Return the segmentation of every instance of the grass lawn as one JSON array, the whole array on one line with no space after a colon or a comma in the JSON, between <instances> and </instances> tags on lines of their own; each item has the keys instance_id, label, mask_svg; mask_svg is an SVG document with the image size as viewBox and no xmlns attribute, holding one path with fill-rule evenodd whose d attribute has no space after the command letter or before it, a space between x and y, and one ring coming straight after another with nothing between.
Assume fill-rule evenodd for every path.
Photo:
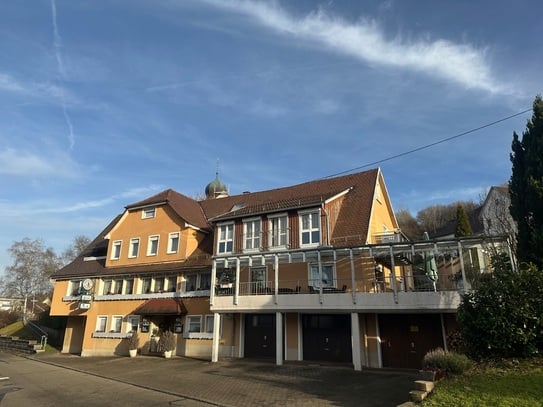
<instances>
[{"instance_id":1,"label":"grass lawn","mask_svg":"<svg viewBox=\"0 0 543 407\"><path fill-rule=\"evenodd\" d=\"M522 361L506 361L498 363L479 365L463 375L439 381L435 389L421 405L422 407L434 406L491 407L528 407L543 406L543 358Z\"/></svg>"}]
</instances>

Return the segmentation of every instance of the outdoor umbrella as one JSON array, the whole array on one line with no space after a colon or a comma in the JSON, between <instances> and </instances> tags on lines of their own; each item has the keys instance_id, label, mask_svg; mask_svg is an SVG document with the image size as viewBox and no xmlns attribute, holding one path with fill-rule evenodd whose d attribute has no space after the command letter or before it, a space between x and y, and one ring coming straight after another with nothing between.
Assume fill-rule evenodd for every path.
<instances>
[{"instance_id":1,"label":"outdoor umbrella","mask_svg":"<svg viewBox=\"0 0 543 407\"><path fill-rule=\"evenodd\" d=\"M434 252L432 250L424 251L424 268L425 272L428 277L433 283L435 290L435 283L438 279L437 268ZM424 232L423 236L423 240L430 240L427 232Z\"/></svg>"}]
</instances>

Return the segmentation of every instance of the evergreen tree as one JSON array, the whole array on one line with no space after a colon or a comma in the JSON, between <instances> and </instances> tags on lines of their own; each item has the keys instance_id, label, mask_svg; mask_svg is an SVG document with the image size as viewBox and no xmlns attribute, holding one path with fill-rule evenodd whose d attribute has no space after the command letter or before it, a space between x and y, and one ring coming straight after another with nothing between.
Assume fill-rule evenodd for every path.
<instances>
[{"instance_id":1,"label":"evergreen tree","mask_svg":"<svg viewBox=\"0 0 543 407\"><path fill-rule=\"evenodd\" d=\"M462 205L458 204L456 212L456 222L455 237L471 236L472 234L471 223L470 225L469 219Z\"/></svg>"},{"instance_id":2,"label":"evergreen tree","mask_svg":"<svg viewBox=\"0 0 543 407\"><path fill-rule=\"evenodd\" d=\"M522 141L515 131L513 135L512 150L510 157L512 164L512 173L509 183L511 199L510 211L513 218L517 223L518 228L516 256L520 262L533 263L539 267L543 268L543 100L539 94L533 102L533 113L531 119L527 121L526 129L522 134Z\"/></svg>"}]
</instances>

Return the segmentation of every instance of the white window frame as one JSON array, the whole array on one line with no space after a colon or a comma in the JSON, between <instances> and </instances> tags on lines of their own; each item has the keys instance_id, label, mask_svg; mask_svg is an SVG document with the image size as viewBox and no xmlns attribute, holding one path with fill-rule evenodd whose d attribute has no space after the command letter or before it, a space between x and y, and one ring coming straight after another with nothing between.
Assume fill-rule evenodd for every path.
<instances>
[{"instance_id":1,"label":"white window frame","mask_svg":"<svg viewBox=\"0 0 543 407\"><path fill-rule=\"evenodd\" d=\"M177 290L177 276L166 276L164 280L164 291L167 292L176 292ZM170 285L170 284L172 281L173 279L173 291Z\"/></svg>"},{"instance_id":2,"label":"white window frame","mask_svg":"<svg viewBox=\"0 0 543 407\"><path fill-rule=\"evenodd\" d=\"M131 315L127 316L127 321L126 332L130 333L131 332L138 332L139 330L140 316L138 315ZM136 326L136 330L133 329L134 326Z\"/></svg>"},{"instance_id":3,"label":"white window frame","mask_svg":"<svg viewBox=\"0 0 543 407\"><path fill-rule=\"evenodd\" d=\"M152 235L148 237L147 252L147 256L157 256L158 254L159 249L160 235ZM153 245L153 244L156 240L156 247L154 252L152 251Z\"/></svg>"},{"instance_id":4,"label":"white window frame","mask_svg":"<svg viewBox=\"0 0 543 407\"><path fill-rule=\"evenodd\" d=\"M288 225L288 214L282 213L268 216L268 245L269 249L275 250L282 249L287 249L289 240ZM279 244L273 244L274 238L273 222L277 221L277 239ZM281 219L285 219L284 231L281 227ZM281 244L281 238L284 237L284 244Z\"/></svg>"},{"instance_id":5,"label":"white window frame","mask_svg":"<svg viewBox=\"0 0 543 407\"><path fill-rule=\"evenodd\" d=\"M178 253L179 249L180 237L180 232L170 232L168 236L168 241L167 254L171 254ZM175 238L176 240L177 238L177 243L175 247L176 248L172 248L172 244Z\"/></svg>"},{"instance_id":6,"label":"white window frame","mask_svg":"<svg viewBox=\"0 0 543 407\"><path fill-rule=\"evenodd\" d=\"M214 323L214 314L208 314L204 316L204 323L203 332L206 333L211 334L213 333ZM209 327L209 321L211 321L210 330Z\"/></svg>"},{"instance_id":7,"label":"white window frame","mask_svg":"<svg viewBox=\"0 0 543 407\"><path fill-rule=\"evenodd\" d=\"M96 328L95 332L102 332L106 333L107 332L108 316L106 315L98 315L96 321ZM101 325L102 325L101 321L105 321L103 323L103 330L100 329Z\"/></svg>"},{"instance_id":8,"label":"white window frame","mask_svg":"<svg viewBox=\"0 0 543 407\"><path fill-rule=\"evenodd\" d=\"M234 222L226 223L218 225L217 242L217 254L226 254L234 252ZM232 249L228 250L228 247L229 243ZM224 245L224 249L221 251L221 245Z\"/></svg>"},{"instance_id":9,"label":"white window frame","mask_svg":"<svg viewBox=\"0 0 543 407\"><path fill-rule=\"evenodd\" d=\"M120 333L122 332L123 322L123 316L121 315L113 315L111 319L111 323L110 330L111 333ZM120 322L119 330L116 330L116 323L117 321L121 321Z\"/></svg>"},{"instance_id":10,"label":"white window frame","mask_svg":"<svg viewBox=\"0 0 543 407\"><path fill-rule=\"evenodd\" d=\"M315 289L319 289L322 282L323 288L328 287L337 288L337 281L336 268L334 262L328 262L324 263L320 263L323 271L323 279L319 282L319 263L309 263L308 268L308 279L309 285L315 288ZM330 280L324 277L329 277L325 271L325 268L331 268L331 273L332 275Z\"/></svg>"},{"instance_id":11,"label":"white window frame","mask_svg":"<svg viewBox=\"0 0 543 407\"><path fill-rule=\"evenodd\" d=\"M119 260L121 256L122 250L122 240L114 240L112 244L112 250L110 259L113 260ZM118 250L118 254L117 252Z\"/></svg>"},{"instance_id":12,"label":"white window frame","mask_svg":"<svg viewBox=\"0 0 543 407\"><path fill-rule=\"evenodd\" d=\"M83 280L70 280L67 288L67 292L66 295L69 296L77 296L81 294L84 291L83 286ZM77 294L73 294L76 290L77 288Z\"/></svg>"},{"instance_id":13,"label":"white window frame","mask_svg":"<svg viewBox=\"0 0 543 407\"><path fill-rule=\"evenodd\" d=\"M156 207L150 207L146 208L143 208L142 211L142 219L148 219L155 218L156 214Z\"/></svg>"},{"instance_id":14,"label":"white window frame","mask_svg":"<svg viewBox=\"0 0 543 407\"><path fill-rule=\"evenodd\" d=\"M260 218L252 218L243 220L243 247L244 252L255 252L260 251L262 244L262 222ZM258 228L258 232L255 233L256 226ZM249 233L248 229L251 229Z\"/></svg>"},{"instance_id":15,"label":"white window frame","mask_svg":"<svg viewBox=\"0 0 543 407\"><path fill-rule=\"evenodd\" d=\"M129 249L128 258L137 258L139 254L140 244L140 238L138 237L136 238L131 238L130 240L130 244ZM137 242L137 249L135 255L134 252L134 247Z\"/></svg>"},{"instance_id":16,"label":"white window frame","mask_svg":"<svg viewBox=\"0 0 543 407\"><path fill-rule=\"evenodd\" d=\"M321 224L320 209L311 209L313 210L301 211L298 213L299 219L299 224L300 232L299 230L300 247L315 247L320 245L322 240L322 231ZM309 216L309 228L304 228L303 224L303 220L305 216ZM310 239L309 243L303 243L303 236L307 233ZM313 241L313 233L319 232L319 237L318 241ZM318 227L316 229L313 225L315 215L317 218L317 223Z\"/></svg>"},{"instance_id":17,"label":"white window frame","mask_svg":"<svg viewBox=\"0 0 543 407\"><path fill-rule=\"evenodd\" d=\"M112 293L113 284L113 280L111 278L107 278L102 280L102 291L101 289L102 295L108 295ZM109 282L109 288L107 291L106 288L107 282Z\"/></svg>"},{"instance_id":18,"label":"white window frame","mask_svg":"<svg viewBox=\"0 0 543 407\"><path fill-rule=\"evenodd\" d=\"M187 315L186 318L186 332L190 334L191 333L198 333L202 332L202 315ZM199 330L197 331L191 331L191 320L194 320L192 319L197 320L198 318L199 322Z\"/></svg>"},{"instance_id":19,"label":"white window frame","mask_svg":"<svg viewBox=\"0 0 543 407\"><path fill-rule=\"evenodd\" d=\"M126 295L129 295L134 293L135 283L135 279L133 278L128 278L123 280L123 286L122 293ZM129 294L128 289L128 285L129 281L133 281L132 282L131 292Z\"/></svg>"},{"instance_id":20,"label":"white window frame","mask_svg":"<svg viewBox=\"0 0 543 407\"><path fill-rule=\"evenodd\" d=\"M123 289L124 281L123 279L113 279L112 282L112 293L115 294L121 294L123 293ZM120 284L120 289L119 287Z\"/></svg>"}]
</instances>

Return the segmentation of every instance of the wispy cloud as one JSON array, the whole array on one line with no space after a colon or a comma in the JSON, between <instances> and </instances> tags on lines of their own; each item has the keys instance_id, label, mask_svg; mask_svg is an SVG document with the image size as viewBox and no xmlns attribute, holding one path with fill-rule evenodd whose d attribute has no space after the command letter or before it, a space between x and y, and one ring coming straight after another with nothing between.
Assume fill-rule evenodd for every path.
<instances>
[{"instance_id":1,"label":"wispy cloud","mask_svg":"<svg viewBox=\"0 0 543 407\"><path fill-rule=\"evenodd\" d=\"M11 148L0 151L0 175L6 175L33 178L33 179L46 177L65 178L75 178L79 172L76 164L67 156L60 152L55 153L48 152L47 156L27 151L23 151Z\"/></svg>"},{"instance_id":2,"label":"wispy cloud","mask_svg":"<svg viewBox=\"0 0 543 407\"><path fill-rule=\"evenodd\" d=\"M454 82L468 89L478 89L494 94L509 94L513 91L495 79L486 55L488 51L484 48L477 48L467 43L460 44L444 39L432 40L428 39L406 40L400 36L390 39L385 36L383 30L374 19L362 19L355 23L351 23L329 14L321 9L300 18L290 15L276 3L268 3L239 0L226 1L220 0L208 0L209 4L252 17L262 25L286 35L318 43L335 52L348 55L361 61L395 68L408 69Z\"/></svg>"},{"instance_id":3,"label":"wispy cloud","mask_svg":"<svg viewBox=\"0 0 543 407\"><path fill-rule=\"evenodd\" d=\"M64 119L68 128L68 138L70 145L70 149L73 149L75 143L75 139L72 122L68 111L63 89L64 88L63 84L66 77L62 56L62 41L59 33L57 21L57 17L56 4L55 0L51 0L52 18L53 32L54 40L53 44L59 73L59 80L61 84L60 89L60 96Z\"/></svg>"}]
</instances>

